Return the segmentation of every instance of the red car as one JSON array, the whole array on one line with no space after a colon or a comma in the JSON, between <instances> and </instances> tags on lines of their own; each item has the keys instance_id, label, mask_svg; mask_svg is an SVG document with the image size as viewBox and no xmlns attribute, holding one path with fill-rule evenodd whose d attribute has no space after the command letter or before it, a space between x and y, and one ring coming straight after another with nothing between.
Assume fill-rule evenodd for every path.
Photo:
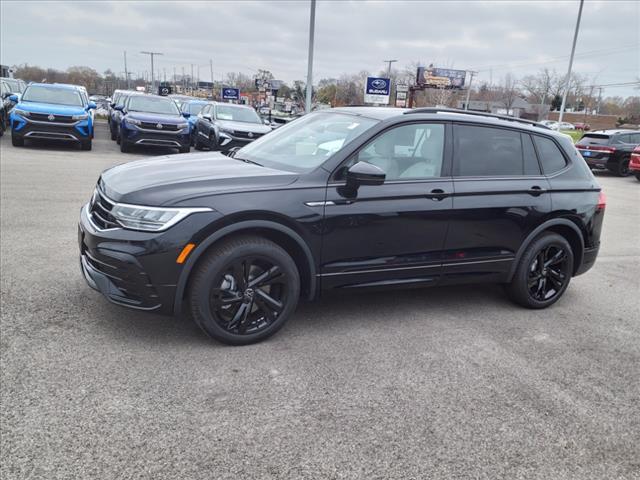
<instances>
[{"instance_id":1,"label":"red car","mask_svg":"<svg viewBox=\"0 0 640 480\"><path fill-rule=\"evenodd\" d=\"M630 157L629 168L630 173L635 175L635 176L640 182L640 146L637 146L633 151Z\"/></svg>"},{"instance_id":2,"label":"red car","mask_svg":"<svg viewBox=\"0 0 640 480\"><path fill-rule=\"evenodd\" d=\"M578 122L574 124L576 130L589 131L591 128L589 124L585 122Z\"/></svg>"}]
</instances>

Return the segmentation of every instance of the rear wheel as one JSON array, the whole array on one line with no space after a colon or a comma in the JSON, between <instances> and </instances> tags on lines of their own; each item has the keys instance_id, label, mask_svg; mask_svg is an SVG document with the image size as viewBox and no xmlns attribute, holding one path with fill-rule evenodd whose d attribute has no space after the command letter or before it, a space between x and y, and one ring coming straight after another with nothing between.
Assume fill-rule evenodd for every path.
<instances>
[{"instance_id":1,"label":"rear wheel","mask_svg":"<svg viewBox=\"0 0 640 480\"><path fill-rule=\"evenodd\" d=\"M24 138L18 134L16 134L13 130L12 133L12 145L15 147L20 147L24 146Z\"/></svg>"},{"instance_id":2,"label":"rear wheel","mask_svg":"<svg viewBox=\"0 0 640 480\"><path fill-rule=\"evenodd\" d=\"M203 258L193 275L189 292L190 309L194 320L207 334L221 342L234 345L244 345L264 340L278 331L293 313L297 305L300 291L300 282L298 270L292 258L279 245L260 237L248 236L231 239L221 244Z\"/></svg>"},{"instance_id":3,"label":"rear wheel","mask_svg":"<svg viewBox=\"0 0 640 480\"><path fill-rule=\"evenodd\" d=\"M625 177L630 174L629 168L630 158L628 157L624 157L617 163L612 165L610 169L614 174L618 176Z\"/></svg>"},{"instance_id":4,"label":"rear wheel","mask_svg":"<svg viewBox=\"0 0 640 480\"><path fill-rule=\"evenodd\" d=\"M538 309L548 307L554 303L562 296L569 284L573 271L574 258L571 246L565 238L558 234L547 232L536 238L527 248L521 258L512 281L506 288L509 297L515 302L527 308Z\"/></svg>"}]
</instances>

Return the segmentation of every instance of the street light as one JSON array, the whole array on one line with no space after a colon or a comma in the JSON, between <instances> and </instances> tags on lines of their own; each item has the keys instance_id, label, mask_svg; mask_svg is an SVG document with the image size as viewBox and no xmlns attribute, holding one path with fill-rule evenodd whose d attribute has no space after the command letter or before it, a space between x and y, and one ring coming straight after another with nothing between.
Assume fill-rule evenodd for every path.
<instances>
[{"instance_id":1,"label":"street light","mask_svg":"<svg viewBox=\"0 0 640 480\"><path fill-rule=\"evenodd\" d=\"M151 61L151 88L152 92L155 92L154 69L154 56L157 55L163 55L163 53L156 52L152 52L142 51L139 53L150 55Z\"/></svg>"},{"instance_id":2,"label":"street light","mask_svg":"<svg viewBox=\"0 0 640 480\"><path fill-rule=\"evenodd\" d=\"M315 16L316 0L311 0L310 11L309 43L308 48L308 67L307 78L306 93L305 110L308 114L311 110L312 97L313 65L314 34L315 26Z\"/></svg>"},{"instance_id":3,"label":"street light","mask_svg":"<svg viewBox=\"0 0 640 480\"><path fill-rule=\"evenodd\" d=\"M580 0L579 10L574 34L572 47L567 75L565 81L565 89L563 94L561 106L559 114L558 123L562 122L568 93L570 85L570 81L574 56L577 40L584 0Z\"/></svg>"},{"instance_id":4,"label":"street light","mask_svg":"<svg viewBox=\"0 0 640 480\"><path fill-rule=\"evenodd\" d=\"M390 78L391 66L391 64L396 62L399 60L393 59L391 60L383 60L383 63L387 63L388 64L387 73L387 78Z\"/></svg>"}]
</instances>

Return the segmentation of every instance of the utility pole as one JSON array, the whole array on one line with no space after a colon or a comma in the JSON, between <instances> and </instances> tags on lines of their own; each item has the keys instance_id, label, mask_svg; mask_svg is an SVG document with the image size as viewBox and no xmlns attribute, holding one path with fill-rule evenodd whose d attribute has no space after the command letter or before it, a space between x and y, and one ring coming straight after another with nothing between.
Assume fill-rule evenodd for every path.
<instances>
[{"instance_id":1,"label":"utility pole","mask_svg":"<svg viewBox=\"0 0 640 480\"><path fill-rule=\"evenodd\" d=\"M467 90L465 105L464 110L469 110L468 106L469 106L470 97L471 89L472 82L474 77L477 72L473 71L470 71L470 80L468 85Z\"/></svg>"},{"instance_id":2,"label":"utility pole","mask_svg":"<svg viewBox=\"0 0 640 480\"><path fill-rule=\"evenodd\" d=\"M311 110L312 96L313 70L313 58L314 42L315 18L316 0L311 0L310 11L309 43L308 48L308 66L306 90L305 110L308 114Z\"/></svg>"},{"instance_id":3,"label":"utility pole","mask_svg":"<svg viewBox=\"0 0 640 480\"><path fill-rule=\"evenodd\" d=\"M388 64L387 71L387 78L390 78L391 68L391 64L396 62L399 60L393 59L391 60L383 60L383 63L387 63Z\"/></svg>"},{"instance_id":4,"label":"utility pole","mask_svg":"<svg viewBox=\"0 0 640 480\"><path fill-rule=\"evenodd\" d=\"M191 74L189 83L191 91L192 93L193 89L193 85L194 71L193 67L195 66L192 64L191 65Z\"/></svg>"},{"instance_id":5,"label":"utility pole","mask_svg":"<svg viewBox=\"0 0 640 480\"><path fill-rule=\"evenodd\" d=\"M597 104L596 110L596 114L600 114L600 109L602 94L603 87L598 87L599 92Z\"/></svg>"},{"instance_id":6,"label":"utility pole","mask_svg":"<svg viewBox=\"0 0 640 480\"><path fill-rule=\"evenodd\" d=\"M176 83L176 68L174 65L173 70L173 84L174 90L176 90L177 92Z\"/></svg>"},{"instance_id":7,"label":"utility pole","mask_svg":"<svg viewBox=\"0 0 640 480\"><path fill-rule=\"evenodd\" d=\"M212 59L210 59L210 66L211 84L211 91L212 99L214 99L214 83L213 68Z\"/></svg>"},{"instance_id":8,"label":"utility pole","mask_svg":"<svg viewBox=\"0 0 640 480\"><path fill-rule=\"evenodd\" d=\"M124 66L126 81L126 88L128 89L130 88L129 81L129 74L127 68L127 60L126 49L124 52Z\"/></svg>"},{"instance_id":9,"label":"utility pole","mask_svg":"<svg viewBox=\"0 0 640 480\"><path fill-rule=\"evenodd\" d=\"M182 76L181 80L183 92L184 93L185 88L186 90L185 79L185 73L184 66L181 67L182 71Z\"/></svg>"},{"instance_id":10,"label":"utility pole","mask_svg":"<svg viewBox=\"0 0 640 480\"><path fill-rule=\"evenodd\" d=\"M574 56L577 40L581 18L584 0L580 0L579 10L574 34L572 47L569 64L567 75L565 81L565 88L563 94L561 106L560 110L559 115L558 123L562 123L564 111L565 109L567 96L569 91L572 67Z\"/></svg>"},{"instance_id":11,"label":"utility pole","mask_svg":"<svg viewBox=\"0 0 640 480\"><path fill-rule=\"evenodd\" d=\"M163 55L162 53L158 52L152 52L142 51L141 54L146 54L150 56L151 62L151 89L152 93L155 92L155 88L154 69L154 56L157 55Z\"/></svg>"}]
</instances>

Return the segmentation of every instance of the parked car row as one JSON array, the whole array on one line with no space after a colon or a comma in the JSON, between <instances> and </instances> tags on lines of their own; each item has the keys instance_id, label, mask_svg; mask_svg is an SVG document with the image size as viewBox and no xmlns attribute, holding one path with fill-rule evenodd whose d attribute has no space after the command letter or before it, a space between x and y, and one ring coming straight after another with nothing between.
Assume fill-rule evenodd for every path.
<instances>
[{"instance_id":1,"label":"parked car row","mask_svg":"<svg viewBox=\"0 0 640 480\"><path fill-rule=\"evenodd\" d=\"M14 108L20 95L24 92L26 85L24 81L17 79L5 77L0 77L0 98L1 102L0 109L0 137L10 127L9 120L11 110Z\"/></svg>"},{"instance_id":2,"label":"parked car row","mask_svg":"<svg viewBox=\"0 0 640 480\"><path fill-rule=\"evenodd\" d=\"M640 131L621 129L614 129L610 130L602 130L592 131L584 134L582 138L575 145L591 169L598 170L608 170L619 176L626 176L630 174L630 165L632 153L640 144Z\"/></svg>"},{"instance_id":3,"label":"parked car row","mask_svg":"<svg viewBox=\"0 0 640 480\"><path fill-rule=\"evenodd\" d=\"M590 130L590 125L584 122L580 123L573 124L568 122L559 122L552 120L543 120L539 123L553 130L558 131L566 131L581 130L586 131Z\"/></svg>"}]
</instances>

